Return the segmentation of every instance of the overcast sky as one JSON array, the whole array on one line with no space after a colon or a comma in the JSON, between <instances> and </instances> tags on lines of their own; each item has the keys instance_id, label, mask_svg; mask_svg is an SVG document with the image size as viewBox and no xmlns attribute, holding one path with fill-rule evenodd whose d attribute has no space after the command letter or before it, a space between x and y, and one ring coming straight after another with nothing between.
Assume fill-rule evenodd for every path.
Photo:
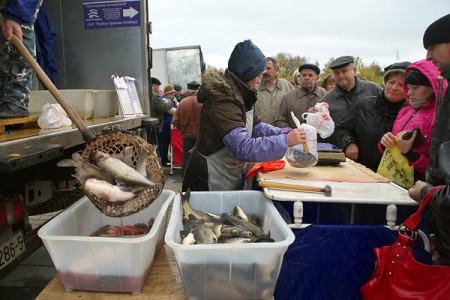
<instances>
[{"instance_id":1,"label":"overcast sky","mask_svg":"<svg viewBox=\"0 0 450 300\"><path fill-rule=\"evenodd\" d=\"M149 0L150 19L153 29L150 42L153 49L196 45L200 45L207 65L225 68L230 54L237 43L250 38L263 52L267 57L282 52L306 57L310 63L318 61L321 68L326 64L329 58L345 55L351 55L362 58L363 63L367 65L374 61L379 64L382 68L398 60L397 55L401 61L415 61L425 57L425 51L422 44L423 33L430 23L450 12L450 0L311 0L307 1L297 0L286 1L282 0L269 1L265 0Z\"/></svg>"}]
</instances>

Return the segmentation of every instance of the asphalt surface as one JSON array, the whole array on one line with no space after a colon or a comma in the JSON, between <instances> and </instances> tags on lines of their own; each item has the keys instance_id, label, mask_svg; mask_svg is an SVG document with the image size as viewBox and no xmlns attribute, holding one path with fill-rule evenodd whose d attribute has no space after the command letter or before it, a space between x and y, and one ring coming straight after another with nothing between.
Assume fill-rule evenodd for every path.
<instances>
[{"instance_id":1,"label":"asphalt surface","mask_svg":"<svg viewBox=\"0 0 450 300\"><path fill-rule=\"evenodd\" d=\"M56 270L45 246L41 246L7 275L0 280L0 300L34 300L46 286L57 274ZM182 182L181 175L181 170L174 168L172 176L170 173L170 167L165 167L166 181L163 189L172 190L178 193L181 191ZM34 216L30 223L34 222L33 226L39 226L39 223L43 224L56 214L47 214L44 216Z\"/></svg>"}]
</instances>

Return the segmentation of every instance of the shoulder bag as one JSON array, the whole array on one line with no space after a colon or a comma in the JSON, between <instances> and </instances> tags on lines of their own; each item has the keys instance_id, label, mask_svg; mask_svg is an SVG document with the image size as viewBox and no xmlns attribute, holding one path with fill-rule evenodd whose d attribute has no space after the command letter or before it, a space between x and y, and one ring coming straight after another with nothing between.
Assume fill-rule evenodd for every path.
<instances>
[{"instance_id":1,"label":"shoulder bag","mask_svg":"<svg viewBox=\"0 0 450 300\"><path fill-rule=\"evenodd\" d=\"M415 260L412 248L417 237L422 212L428 204L434 193L444 186L438 186L428 191L418 210L409 217L405 221L399 228L398 239L394 244L374 249L376 255L375 270L370 280L360 289L363 299L409 299L450 299L450 267L437 265L426 265Z\"/></svg>"}]
</instances>

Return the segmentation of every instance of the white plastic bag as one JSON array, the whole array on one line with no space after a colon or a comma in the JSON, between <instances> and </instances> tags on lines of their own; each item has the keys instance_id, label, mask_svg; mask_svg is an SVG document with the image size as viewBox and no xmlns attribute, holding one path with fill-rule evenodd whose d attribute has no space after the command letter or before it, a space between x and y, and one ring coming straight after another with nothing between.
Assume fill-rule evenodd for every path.
<instances>
[{"instance_id":1,"label":"white plastic bag","mask_svg":"<svg viewBox=\"0 0 450 300\"><path fill-rule=\"evenodd\" d=\"M43 129L51 129L58 128L66 126L72 126L72 121L68 118L66 113L60 104L50 104L48 103L43 106L41 115L39 116L38 123L39 127Z\"/></svg>"},{"instance_id":2,"label":"white plastic bag","mask_svg":"<svg viewBox=\"0 0 450 300\"><path fill-rule=\"evenodd\" d=\"M335 125L330 115L328 107L330 106L325 102L321 102L314 105L318 112L314 113L303 113L302 118L306 120L306 123L313 126L317 129L317 133L323 138L326 138L332 135L334 131Z\"/></svg>"},{"instance_id":3,"label":"white plastic bag","mask_svg":"<svg viewBox=\"0 0 450 300\"><path fill-rule=\"evenodd\" d=\"M306 144L299 144L288 148L286 155L286 159L291 166L299 168L304 168L311 167L317 164L318 160L317 143L317 129L311 125L305 124L299 124L298 119L296 123L298 128L303 128L306 134L307 142ZM291 112L295 122L295 115Z\"/></svg>"}]
</instances>

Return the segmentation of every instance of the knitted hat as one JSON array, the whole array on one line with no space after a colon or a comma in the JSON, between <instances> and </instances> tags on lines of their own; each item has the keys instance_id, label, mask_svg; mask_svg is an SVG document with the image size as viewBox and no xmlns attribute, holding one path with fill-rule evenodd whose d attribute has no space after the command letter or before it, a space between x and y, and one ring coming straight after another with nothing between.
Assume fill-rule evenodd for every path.
<instances>
[{"instance_id":1,"label":"knitted hat","mask_svg":"<svg viewBox=\"0 0 450 300\"><path fill-rule=\"evenodd\" d=\"M427 86L431 87L431 84L427 77L422 73L418 70L414 68L412 68L407 74L405 79L405 83L408 84L416 85Z\"/></svg>"},{"instance_id":2,"label":"knitted hat","mask_svg":"<svg viewBox=\"0 0 450 300\"><path fill-rule=\"evenodd\" d=\"M245 40L245 41L238 43L235 47L229 59L228 64L228 69L238 77L241 81L246 82L258 76L265 70L266 66L266 60L265 56L260 49L249 40Z\"/></svg>"},{"instance_id":3,"label":"knitted hat","mask_svg":"<svg viewBox=\"0 0 450 300\"><path fill-rule=\"evenodd\" d=\"M442 17L431 24L426 30L423 37L423 44L425 49L427 49L431 46L437 44L450 42L450 14L445 15L447 16Z\"/></svg>"},{"instance_id":4,"label":"knitted hat","mask_svg":"<svg viewBox=\"0 0 450 300\"><path fill-rule=\"evenodd\" d=\"M181 91L182 89L183 88L179 85L174 85L175 92L176 91Z\"/></svg>"}]
</instances>

